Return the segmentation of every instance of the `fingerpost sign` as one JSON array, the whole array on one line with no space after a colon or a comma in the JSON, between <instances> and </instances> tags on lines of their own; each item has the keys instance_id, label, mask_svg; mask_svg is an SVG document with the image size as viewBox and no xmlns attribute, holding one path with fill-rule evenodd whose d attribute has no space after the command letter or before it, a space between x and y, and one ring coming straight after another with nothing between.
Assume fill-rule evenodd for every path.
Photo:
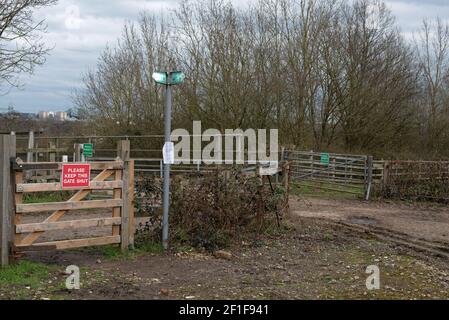
<instances>
[{"instance_id":1,"label":"fingerpost sign","mask_svg":"<svg viewBox=\"0 0 449 320\"><path fill-rule=\"evenodd\" d=\"M63 164L62 169L62 173L61 180L62 188L72 188L89 187L90 183L90 168L91 170L90 164Z\"/></svg>"},{"instance_id":2,"label":"fingerpost sign","mask_svg":"<svg viewBox=\"0 0 449 320\"><path fill-rule=\"evenodd\" d=\"M89 143L85 143L84 145L83 143L83 155L86 157L93 157L93 144Z\"/></svg>"},{"instance_id":3,"label":"fingerpost sign","mask_svg":"<svg viewBox=\"0 0 449 320\"><path fill-rule=\"evenodd\" d=\"M321 164L325 165L329 165L329 160L330 156L329 153L321 153L321 161L320 159Z\"/></svg>"}]
</instances>

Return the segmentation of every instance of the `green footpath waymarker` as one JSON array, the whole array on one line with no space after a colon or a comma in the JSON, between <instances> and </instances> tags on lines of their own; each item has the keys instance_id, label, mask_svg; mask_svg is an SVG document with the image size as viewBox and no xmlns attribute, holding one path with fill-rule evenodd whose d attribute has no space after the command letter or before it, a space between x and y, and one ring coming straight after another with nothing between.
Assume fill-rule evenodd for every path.
<instances>
[{"instance_id":1,"label":"green footpath waymarker","mask_svg":"<svg viewBox=\"0 0 449 320\"><path fill-rule=\"evenodd\" d=\"M86 157L93 157L93 144L87 143L88 144L83 144L83 155Z\"/></svg>"},{"instance_id":2,"label":"green footpath waymarker","mask_svg":"<svg viewBox=\"0 0 449 320\"><path fill-rule=\"evenodd\" d=\"M328 165L329 165L329 153L321 153L321 164Z\"/></svg>"},{"instance_id":3,"label":"green footpath waymarker","mask_svg":"<svg viewBox=\"0 0 449 320\"><path fill-rule=\"evenodd\" d=\"M172 72L154 72L152 76L153 79L156 83L164 85L178 85L183 83L185 79L185 75L183 72L179 71L176 71Z\"/></svg>"}]
</instances>

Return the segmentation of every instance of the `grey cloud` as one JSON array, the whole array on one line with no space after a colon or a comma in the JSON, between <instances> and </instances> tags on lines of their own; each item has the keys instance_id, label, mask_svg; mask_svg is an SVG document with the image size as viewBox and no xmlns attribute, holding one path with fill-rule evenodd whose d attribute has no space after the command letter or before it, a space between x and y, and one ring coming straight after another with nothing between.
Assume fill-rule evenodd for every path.
<instances>
[{"instance_id":1,"label":"grey cloud","mask_svg":"<svg viewBox=\"0 0 449 320\"><path fill-rule=\"evenodd\" d=\"M447 0L388 0L388 2L401 2L407 4L422 5L426 6L430 5L439 6L449 6L449 1Z\"/></svg>"},{"instance_id":2,"label":"grey cloud","mask_svg":"<svg viewBox=\"0 0 449 320\"><path fill-rule=\"evenodd\" d=\"M44 38L47 44L54 48L45 65L37 70L33 76L22 76L25 87L25 91L13 90L6 96L0 96L0 106L6 106L10 103L14 104L18 110L36 112L42 109L55 110L67 109L72 107L71 94L73 90L82 88L82 75L89 69L93 69L100 53L105 47L107 43L114 43L119 36L125 21L133 21L137 19L141 11L146 10L159 15L163 10L174 8L180 0L59 0L58 5L51 8L46 8L37 12L36 19L46 19L49 31ZM412 0L386 0L387 4L397 18L398 23L407 38L420 27L422 19L436 17L449 18L449 0L432 0L428 1ZM79 29L68 29L65 23L67 8L74 5L79 8L80 18ZM243 6L257 0L231 0L236 5Z\"/></svg>"},{"instance_id":3,"label":"grey cloud","mask_svg":"<svg viewBox=\"0 0 449 320\"><path fill-rule=\"evenodd\" d=\"M35 74L31 76L25 75L20 78L25 85L24 90L14 89L6 96L0 96L0 106L5 106L12 103L19 111L36 112L42 109L55 110L63 110L72 107L71 95L74 89L80 89L82 85L82 75L89 69L94 68L99 55L108 43L114 43L119 36L125 22L137 20L140 12L145 10L159 15L164 9L173 8L179 0L115 0L111 1L71 0L60 0L56 6L50 8L46 8L36 12L36 20L45 19L48 26L48 32L44 37L45 41L49 47L54 47L44 66L36 70ZM67 9L74 6L79 9L79 28L71 29L66 26Z\"/></svg>"}]
</instances>

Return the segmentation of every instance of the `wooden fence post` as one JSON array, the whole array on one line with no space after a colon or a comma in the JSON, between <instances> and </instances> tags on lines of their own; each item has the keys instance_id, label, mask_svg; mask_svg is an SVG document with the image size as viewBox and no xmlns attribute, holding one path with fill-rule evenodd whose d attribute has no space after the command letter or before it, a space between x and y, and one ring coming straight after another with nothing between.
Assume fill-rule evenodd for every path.
<instances>
[{"instance_id":1,"label":"wooden fence post","mask_svg":"<svg viewBox=\"0 0 449 320\"><path fill-rule=\"evenodd\" d=\"M134 173L135 167L134 160L130 159L129 164L129 194L127 200L128 200L129 212L129 247L134 250L134 241L135 229L134 208L134 200L135 184L135 180Z\"/></svg>"},{"instance_id":2,"label":"wooden fence post","mask_svg":"<svg viewBox=\"0 0 449 320\"><path fill-rule=\"evenodd\" d=\"M11 251L11 247L13 239L13 223L14 203L13 199L11 175L11 159L14 159L16 154L16 137L12 135L0 135L0 170L1 174L0 181L0 265L4 266L8 265Z\"/></svg>"},{"instance_id":3,"label":"wooden fence post","mask_svg":"<svg viewBox=\"0 0 449 320\"><path fill-rule=\"evenodd\" d=\"M49 141L48 144L49 157L48 161L53 163L56 162L56 145L54 141ZM48 176L52 177L49 179L47 179L47 182L51 181L54 182L56 181L56 170L49 170L48 172Z\"/></svg>"},{"instance_id":4,"label":"wooden fence post","mask_svg":"<svg viewBox=\"0 0 449 320\"><path fill-rule=\"evenodd\" d=\"M134 183L133 177L134 173L131 173L130 146L130 140L122 140L118 141L117 152L119 158L124 161L123 180L123 187L122 196L123 202L121 210L121 220L122 222L120 231L121 239L121 249L124 251L129 249L133 245L131 239L130 231L135 227L130 223L134 224L132 214L133 216L133 210L130 208L133 207L133 194L131 186L131 182Z\"/></svg>"},{"instance_id":5,"label":"wooden fence post","mask_svg":"<svg viewBox=\"0 0 449 320\"><path fill-rule=\"evenodd\" d=\"M284 207L286 215L288 215L290 211L289 208L289 199L291 180L291 164L289 161L285 161L283 165L282 178L282 184L284 188L285 195L284 196Z\"/></svg>"},{"instance_id":6,"label":"wooden fence post","mask_svg":"<svg viewBox=\"0 0 449 320\"><path fill-rule=\"evenodd\" d=\"M389 182L390 167L391 167L390 161L385 161L384 164L383 172L382 177L382 186L384 189L388 186Z\"/></svg>"},{"instance_id":7,"label":"wooden fence post","mask_svg":"<svg viewBox=\"0 0 449 320\"><path fill-rule=\"evenodd\" d=\"M370 198L371 190L372 186L373 166L373 158L372 156L368 156L367 158L366 165L367 175L366 173L365 190L365 199L367 202Z\"/></svg>"},{"instance_id":8,"label":"wooden fence post","mask_svg":"<svg viewBox=\"0 0 449 320\"><path fill-rule=\"evenodd\" d=\"M34 149L34 133L35 132L31 131L29 133L28 143L27 156L27 162L33 162L33 153L32 149ZM27 171L26 174L26 178L27 180L31 178L33 175L31 171Z\"/></svg>"}]
</instances>

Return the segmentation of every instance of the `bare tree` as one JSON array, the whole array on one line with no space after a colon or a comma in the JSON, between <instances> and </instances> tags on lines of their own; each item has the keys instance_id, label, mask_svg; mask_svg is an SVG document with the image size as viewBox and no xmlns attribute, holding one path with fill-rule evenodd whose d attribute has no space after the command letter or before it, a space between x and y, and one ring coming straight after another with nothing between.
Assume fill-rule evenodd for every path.
<instances>
[{"instance_id":1,"label":"bare tree","mask_svg":"<svg viewBox=\"0 0 449 320\"><path fill-rule=\"evenodd\" d=\"M422 132L426 138L425 145L427 151L437 153L444 149L449 147L447 140L449 132L448 128L449 124L449 25L438 18L434 21L424 20L420 31L415 38L416 53L420 69L421 99L420 100L422 116L425 123L424 132Z\"/></svg>"},{"instance_id":2,"label":"bare tree","mask_svg":"<svg viewBox=\"0 0 449 320\"><path fill-rule=\"evenodd\" d=\"M83 79L87 90L80 91L75 97L75 102L79 116L90 120L92 130L105 135L110 134L129 134L158 133L162 131L163 104L161 87L155 85L152 79L152 73L159 70L165 70L173 67L169 51L169 33L164 26L164 21L160 22L153 16L143 14L138 24L130 24L126 25L116 47L109 47L102 53L96 70L88 72Z\"/></svg>"},{"instance_id":3,"label":"bare tree","mask_svg":"<svg viewBox=\"0 0 449 320\"><path fill-rule=\"evenodd\" d=\"M21 72L32 73L36 65L42 65L45 61L45 57L49 50L42 41L41 33L46 31L46 26L43 21L34 21L33 16L33 10L49 6L55 4L58 0L0 0L0 85L5 82L7 86L18 86L19 84L17 77Z\"/></svg>"},{"instance_id":4,"label":"bare tree","mask_svg":"<svg viewBox=\"0 0 449 320\"><path fill-rule=\"evenodd\" d=\"M442 141L449 140L449 130L443 130L443 118L448 120L449 83L446 51L449 38L441 26L439 39L445 57L436 71L433 57L437 46L423 38L419 43L429 50L420 50L419 58L421 66L419 74L413 49L403 38L390 11L381 0L261 0L245 8L233 6L231 0L185 0L171 16L168 30L145 14L137 26L127 25L116 47L105 50L96 71L88 73L85 80L86 90L76 96L78 111L92 119L92 128L101 133L162 133L162 95L151 79L151 74L155 69L179 68L187 74L185 83L178 87L175 97L174 126L188 128L193 120L202 120L204 128L279 128L282 143L308 149L370 153L376 155L391 156L395 153L414 150L418 156L423 151L413 147L420 140L425 143L434 136L424 135L420 138L418 130L421 121L431 125L440 142L435 148L444 153ZM423 103L417 103L420 91ZM419 105L426 111L416 112ZM431 97L436 90L438 98Z\"/></svg>"}]
</instances>

